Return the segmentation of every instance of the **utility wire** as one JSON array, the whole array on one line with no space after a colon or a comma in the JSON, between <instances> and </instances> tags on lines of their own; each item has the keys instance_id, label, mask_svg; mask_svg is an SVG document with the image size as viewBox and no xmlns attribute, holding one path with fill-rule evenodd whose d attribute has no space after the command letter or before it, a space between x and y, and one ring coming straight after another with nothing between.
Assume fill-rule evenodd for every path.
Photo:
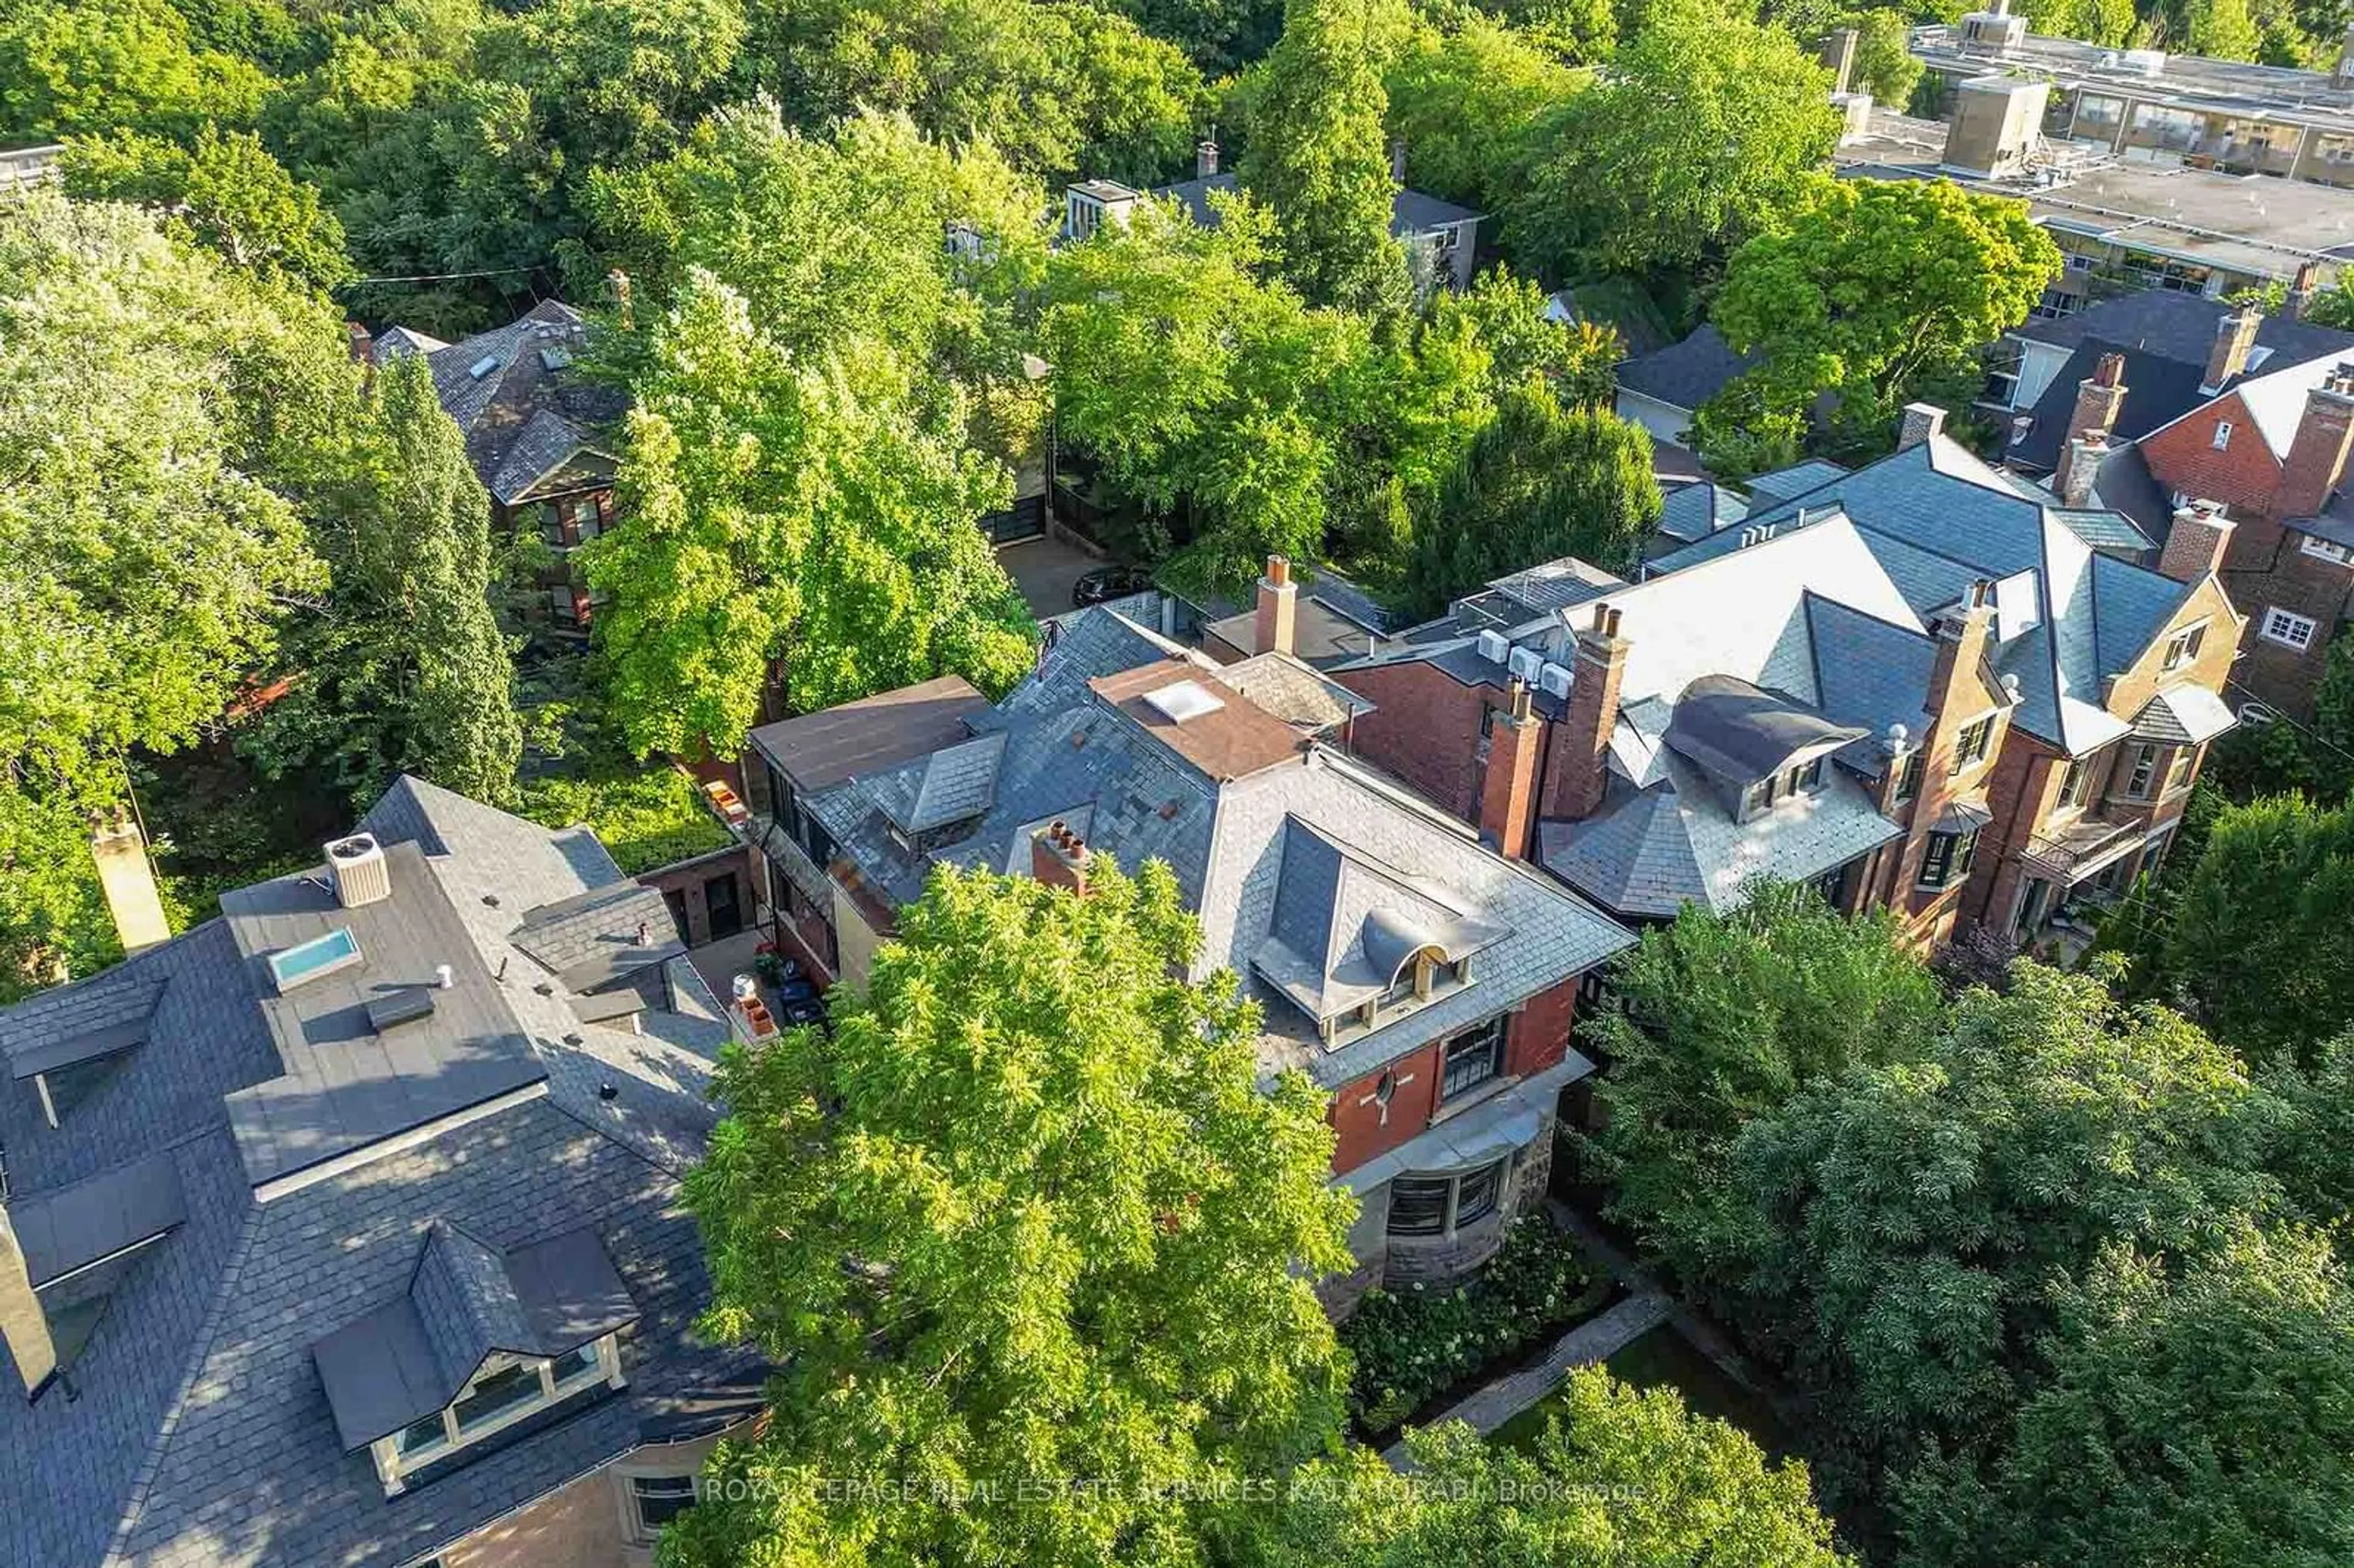
<instances>
[{"instance_id":1,"label":"utility wire","mask_svg":"<svg viewBox=\"0 0 2354 1568\"><path fill-rule=\"evenodd\" d=\"M349 280L333 286L332 291L369 284L453 281L534 272L539 270L536 264L500 269L436 274L372 277Z\"/></svg>"}]
</instances>

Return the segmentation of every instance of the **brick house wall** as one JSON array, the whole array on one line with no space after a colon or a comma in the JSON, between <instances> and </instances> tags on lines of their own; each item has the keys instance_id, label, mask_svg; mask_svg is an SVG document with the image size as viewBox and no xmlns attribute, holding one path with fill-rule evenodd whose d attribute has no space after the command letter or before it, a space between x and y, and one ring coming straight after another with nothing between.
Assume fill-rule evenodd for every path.
<instances>
[{"instance_id":1,"label":"brick house wall","mask_svg":"<svg viewBox=\"0 0 2354 1568\"><path fill-rule=\"evenodd\" d=\"M2285 518L2315 515L2341 475L2343 454L2338 443L2309 437L2310 406L2286 459L2276 457L2257 430L2240 395L2233 391L2142 440L2143 460L2160 486L2181 495L2221 503L2235 527L2220 571L2232 603L2248 621L2239 645L2243 657L2230 677L2239 689L2299 717L2310 715L2315 687L2326 664L2326 651L2347 610L2354 567L2311 555L2301 548L2303 536L2283 526ZM2312 620L2317 628L2310 645L2299 650L2263 637L2267 612L2275 607ZM2226 422L2232 428L2220 449L2215 437Z\"/></svg>"},{"instance_id":2,"label":"brick house wall","mask_svg":"<svg viewBox=\"0 0 2354 1568\"><path fill-rule=\"evenodd\" d=\"M1477 821L1482 776L1480 758L1483 717L1488 708L1504 706L1502 687L1468 686L1427 662L1409 662L1387 666L1331 672L1332 679L1376 705L1374 711L1358 717L1352 729L1355 752L1404 779L1440 808L1467 821Z\"/></svg>"},{"instance_id":3,"label":"brick house wall","mask_svg":"<svg viewBox=\"0 0 2354 1568\"><path fill-rule=\"evenodd\" d=\"M663 892L688 947L699 947L753 927L756 918L753 870L749 851L739 843L712 853L660 867L635 878L642 885ZM733 886L734 929L715 929L715 915L721 928L727 925L728 888Z\"/></svg>"}]
</instances>

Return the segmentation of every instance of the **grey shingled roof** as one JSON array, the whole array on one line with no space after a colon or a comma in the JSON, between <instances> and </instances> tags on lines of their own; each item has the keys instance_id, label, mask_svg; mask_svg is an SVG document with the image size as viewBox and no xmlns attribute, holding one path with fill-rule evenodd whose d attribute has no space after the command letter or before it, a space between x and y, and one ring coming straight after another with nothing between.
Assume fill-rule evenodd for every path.
<instances>
[{"instance_id":1,"label":"grey shingled roof","mask_svg":"<svg viewBox=\"0 0 2354 1568\"><path fill-rule=\"evenodd\" d=\"M1265 710L1310 734L1322 735L1342 728L1352 719L1376 710L1373 702L1329 679L1297 658L1271 652L1257 654L1221 668L1218 678Z\"/></svg>"},{"instance_id":2,"label":"grey shingled roof","mask_svg":"<svg viewBox=\"0 0 2354 1568\"><path fill-rule=\"evenodd\" d=\"M1005 736L991 807L976 830L959 842L917 854L891 833L872 779L853 779L808 800L865 887L896 903L916 898L933 861L1003 871L1027 870L1034 831L1053 819L1066 821L1098 853L1131 868L1150 858L1167 862L1205 932L1196 974L1231 969L1266 1006L1265 1062L1304 1068L1321 1085L1338 1084L1565 981L1632 942L1632 935L1554 883L1482 847L1469 830L1319 745L1234 779L1214 779L1087 682L1169 660L1165 646L1114 616L1081 617L1046 653L1044 668L975 726ZM1481 950L1470 981L1325 1048L1310 1011L1329 975L1357 986L1351 959L1371 969L1390 927L1371 917L1386 906L1441 945ZM1278 933L1278 903L1284 930L1318 953L1289 987L1267 981L1258 960ZM1285 893L1283 865L1294 843L1300 858ZM1369 925L1376 957L1364 958Z\"/></svg>"},{"instance_id":3,"label":"grey shingled roof","mask_svg":"<svg viewBox=\"0 0 2354 1568\"><path fill-rule=\"evenodd\" d=\"M1402 186L1394 193L1391 237L1402 238L1479 217L1477 212ZM1180 202L1197 224L1214 228L1220 219L1209 198L1212 192L1234 192L1239 188L1239 178L1232 172L1157 186L1150 194Z\"/></svg>"},{"instance_id":4,"label":"grey shingled roof","mask_svg":"<svg viewBox=\"0 0 2354 1568\"><path fill-rule=\"evenodd\" d=\"M1781 501L1803 497L1845 476L1850 471L1839 464L1822 459L1807 459L1787 468L1757 475L1747 482L1753 497Z\"/></svg>"},{"instance_id":5,"label":"grey shingled roof","mask_svg":"<svg viewBox=\"0 0 2354 1568\"><path fill-rule=\"evenodd\" d=\"M1754 365L1757 356L1736 354L1712 325L1703 325L1681 342L1622 363L1617 370L1617 386L1678 409L1695 410Z\"/></svg>"},{"instance_id":6,"label":"grey shingled roof","mask_svg":"<svg viewBox=\"0 0 2354 1568\"><path fill-rule=\"evenodd\" d=\"M470 462L495 500L511 504L528 496L540 482L583 458L609 476L611 454L598 449L599 432L620 418L627 399L618 389L591 381L570 364L588 341L587 319L562 302L546 300L511 323L447 344L407 329L395 329L377 339L379 355L425 354L440 402L465 435Z\"/></svg>"},{"instance_id":7,"label":"grey shingled roof","mask_svg":"<svg viewBox=\"0 0 2354 1568\"><path fill-rule=\"evenodd\" d=\"M2238 720L2220 696L2203 687L2186 686L2165 691L2153 697L2135 716L2133 733L2137 737L2179 745L2203 743L2232 728Z\"/></svg>"},{"instance_id":8,"label":"grey shingled roof","mask_svg":"<svg viewBox=\"0 0 2354 1568\"><path fill-rule=\"evenodd\" d=\"M1658 531L1672 539L1687 543L1699 540L1745 518L1749 503L1728 487L1707 481L1670 488L1665 494Z\"/></svg>"},{"instance_id":9,"label":"grey shingled roof","mask_svg":"<svg viewBox=\"0 0 2354 1568\"><path fill-rule=\"evenodd\" d=\"M745 1409L759 1371L745 1354L697 1345L689 1331L706 1293L696 1229L681 1206L678 1178L716 1112L701 1094L725 1028L716 1001L683 961L667 966L665 991L677 1011L649 1012L645 1036L579 1026L560 987L543 996L524 981L535 969L505 939L522 912L620 878L591 834L547 830L406 779L369 813L370 831L417 850L393 859L420 898L439 887L465 927L441 927L465 963L513 953L509 1006L545 1068L546 1095L258 1203L226 1101L285 1071L265 1016L260 959L239 951L230 920L211 921L89 980L0 1011L0 1041L37 1040L103 994L162 981L148 1040L122 1055L80 1110L49 1130L23 1086L0 1084L0 1138L8 1150L11 1214L110 1213L121 1236L165 1225L163 1237L43 1296L52 1311L106 1294L105 1314L65 1375L71 1389L30 1404L13 1394L14 1366L0 1364L0 1558L5 1568L398 1568L701 1413ZM309 1347L403 1289L435 1223L459 1227L504 1253L525 1308L555 1272L525 1262L534 1247L585 1229L603 1246L643 1315L622 1351L631 1386L557 1424L521 1426L504 1442L387 1503L367 1457L345 1452ZM93 1220L69 1227L85 1247L103 1234ZM620 1086L610 1103L596 1093L600 1079Z\"/></svg>"}]
</instances>

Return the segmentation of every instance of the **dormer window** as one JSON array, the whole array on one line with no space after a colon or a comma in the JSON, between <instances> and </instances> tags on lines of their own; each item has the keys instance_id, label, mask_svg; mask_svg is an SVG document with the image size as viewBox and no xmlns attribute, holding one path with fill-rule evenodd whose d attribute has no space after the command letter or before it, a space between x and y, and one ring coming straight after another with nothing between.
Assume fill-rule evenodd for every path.
<instances>
[{"instance_id":1,"label":"dormer window","mask_svg":"<svg viewBox=\"0 0 2354 1568\"><path fill-rule=\"evenodd\" d=\"M375 1445L377 1469L388 1493L404 1489L406 1478L468 1446L482 1441L537 1413L594 1389L621 1385L617 1339L610 1334L557 1357L538 1358L499 1353L486 1360L453 1402Z\"/></svg>"},{"instance_id":2,"label":"dormer window","mask_svg":"<svg viewBox=\"0 0 2354 1568\"><path fill-rule=\"evenodd\" d=\"M2168 642L2162 660L2162 672L2171 673L2196 659L2202 646L2206 626L2203 622L2176 634Z\"/></svg>"},{"instance_id":3,"label":"dormer window","mask_svg":"<svg viewBox=\"0 0 2354 1568\"><path fill-rule=\"evenodd\" d=\"M1744 820L1764 813L1773 808L1776 804L1815 792L1821 788L1824 766L1822 758L1818 757L1805 762L1793 765L1771 777L1753 782L1744 792L1741 814Z\"/></svg>"}]
</instances>

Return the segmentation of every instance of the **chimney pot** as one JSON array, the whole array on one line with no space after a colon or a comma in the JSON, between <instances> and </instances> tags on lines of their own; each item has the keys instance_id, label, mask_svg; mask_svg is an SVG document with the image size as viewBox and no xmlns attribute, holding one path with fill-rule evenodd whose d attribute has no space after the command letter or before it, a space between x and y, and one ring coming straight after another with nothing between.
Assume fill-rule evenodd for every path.
<instances>
[{"instance_id":1,"label":"chimney pot","mask_svg":"<svg viewBox=\"0 0 2354 1568\"><path fill-rule=\"evenodd\" d=\"M1479 793L1479 826L1481 836L1507 858L1524 858L1535 817L1536 800L1535 780L1541 730L1532 717L1532 694L1526 682L1515 677L1508 686L1508 709L1491 725Z\"/></svg>"}]
</instances>

